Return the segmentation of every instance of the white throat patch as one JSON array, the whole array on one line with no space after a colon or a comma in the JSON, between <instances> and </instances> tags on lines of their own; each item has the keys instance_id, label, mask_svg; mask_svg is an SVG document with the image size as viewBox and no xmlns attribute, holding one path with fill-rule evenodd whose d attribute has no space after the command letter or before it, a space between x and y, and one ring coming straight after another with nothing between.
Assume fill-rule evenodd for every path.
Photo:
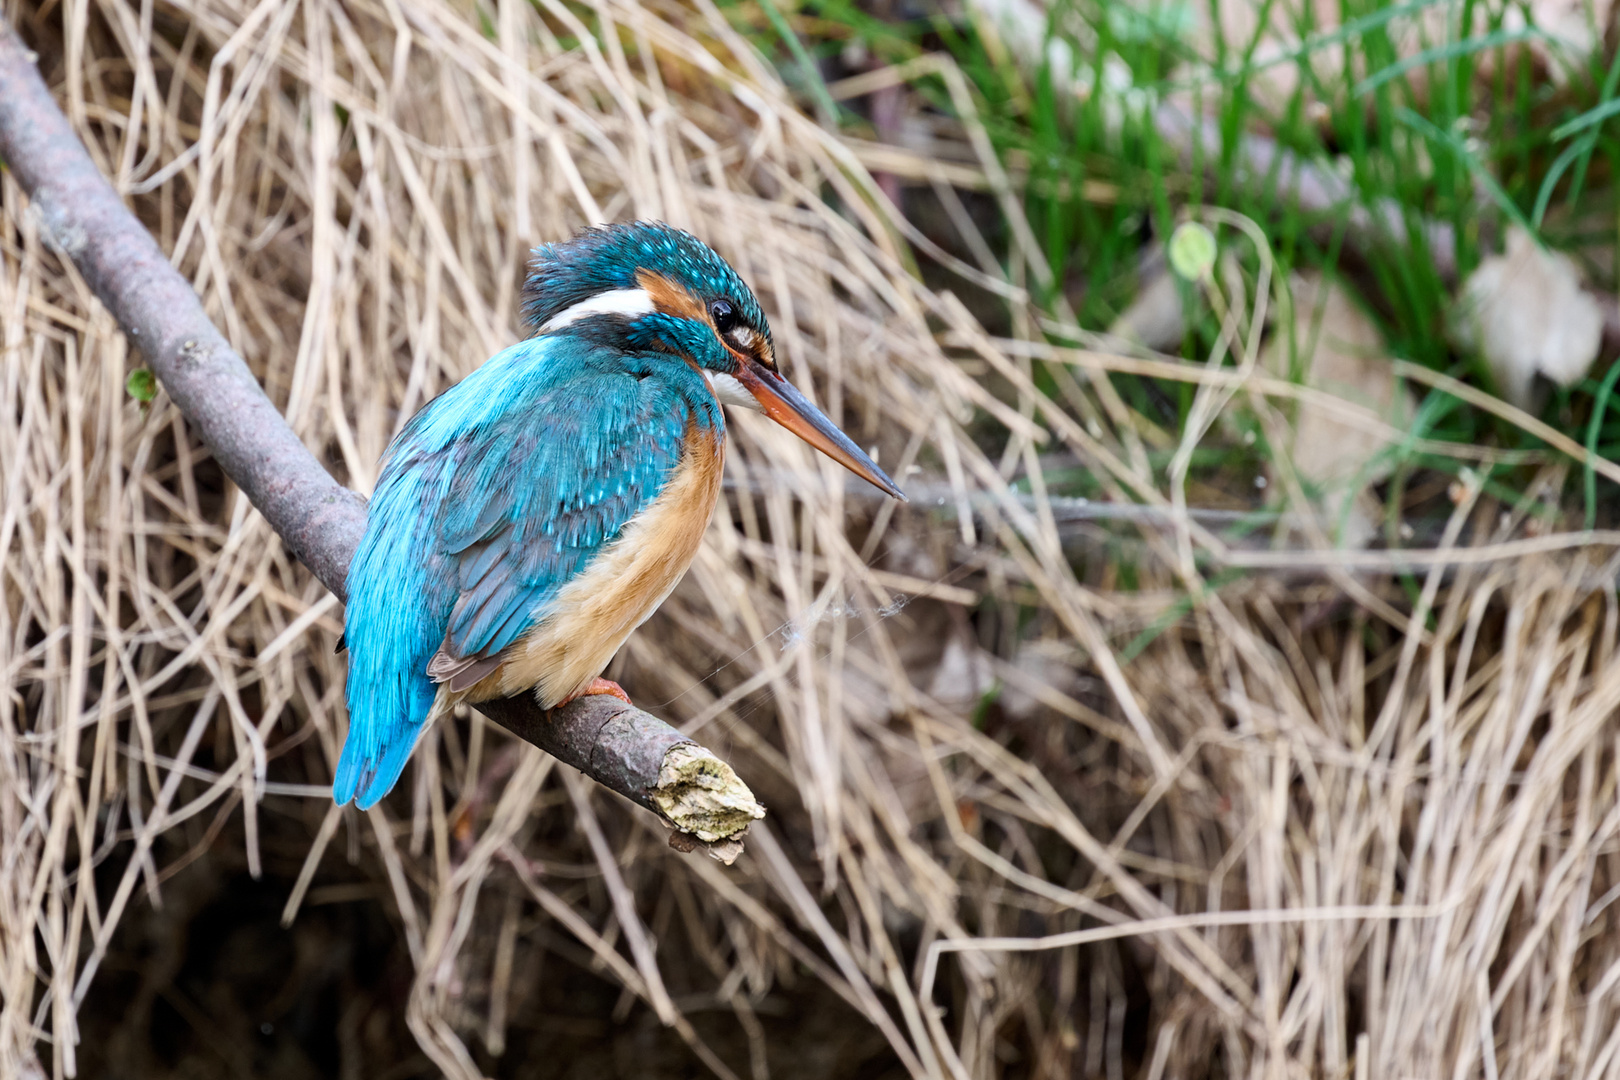
<instances>
[{"instance_id":1,"label":"white throat patch","mask_svg":"<svg viewBox=\"0 0 1620 1080\"><path fill-rule=\"evenodd\" d=\"M599 315L614 315L637 316L651 314L656 310L652 297L644 288L612 290L597 294L558 313L542 325L539 332L543 334L558 330L584 318Z\"/></svg>"},{"instance_id":2,"label":"white throat patch","mask_svg":"<svg viewBox=\"0 0 1620 1080\"><path fill-rule=\"evenodd\" d=\"M723 404L733 405L756 411L763 411L759 402L745 387L739 380L729 374L712 372L705 370L704 375L709 380L717 398Z\"/></svg>"}]
</instances>

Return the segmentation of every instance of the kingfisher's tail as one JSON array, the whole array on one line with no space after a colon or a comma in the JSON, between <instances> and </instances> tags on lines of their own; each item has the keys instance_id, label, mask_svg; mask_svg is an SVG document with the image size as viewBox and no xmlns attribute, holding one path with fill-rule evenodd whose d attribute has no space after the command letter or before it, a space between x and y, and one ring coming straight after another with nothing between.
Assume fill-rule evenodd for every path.
<instances>
[{"instance_id":1,"label":"kingfisher's tail","mask_svg":"<svg viewBox=\"0 0 1620 1080\"><path fill-rule=\"evenodd\" d=\"M334 777L333 795L339 806L353 799L361 810L371 808L393 788L430 720L438 689L426 673L426 665L444 635L444 625L434 625L426 571L409 547L409 536L390 536L386 524L388 502L380 498L373 502L373 518L349 571L345 632L349 663L346 693L349 715L349 730Z\"/></svg>"},{"instance_id":2,"label":"kingfisher's tail","mask_svg":"<svg viewBox=\"0 0 1620 1080\"><path fill-rule=\"evenodd\" d=\"M360 810L368 810L390 792L397 782L417 742L425 730L432 702L430 697L427 710L422 711L422 719L414 723L394 724L380 741L356 736L355 710L351 703L350 736L345 742L333 783L333 797L340 806L353 799Z\"/></svg>"},{"instance_id":3,"label":"kingfisher's tail","mask_svg":"<svg viewBox=\"0 0 1620 1080\"><path fill-rule=\"evenodd\" d=\"M359 809L368 809L382 799L396 784L416 744L430 720L437 689L408 649L392 654L382 642L359 643L351 631L348 686L349 730L334 777L333 797L340 806L354 798Z\"/></svg>"}]
</instances>

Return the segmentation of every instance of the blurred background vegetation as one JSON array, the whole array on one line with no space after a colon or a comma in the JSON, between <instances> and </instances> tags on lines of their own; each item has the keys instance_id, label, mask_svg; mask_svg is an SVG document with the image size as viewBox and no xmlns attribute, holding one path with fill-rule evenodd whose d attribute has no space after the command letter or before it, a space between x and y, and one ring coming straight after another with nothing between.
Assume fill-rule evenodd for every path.
<instances>
[{"instance_id":1,"label":"blurred background vegetation","mask_svg":"<svg viewBox=\"0 0 1620 1080\"><path fill-rule=\"evenodd\" d=\"M1018 202L941 183L949 169L884 176L879 151L864 158L909 220L954 257L1019 281L1040 310L1192 360L1208 359L1222 335L1221 321L1187 281L1171 279L1179 304L1166 295L1164 245L1190 208L1221 207L1261 227L1278 276L1325 275L1351 295L1355 318L1371 324L1377 351L1471 383L1527 409L1605 459L1620 453L1620 416L1611 407L1617 337L1616 116L1620 63L1612 57L1611 5L1605 2L1241 2L965 0L959 4L765 1L722 8L774 62L805 108L852 139L963 167L985 188L972 140L986 139ZM1378 467L1403 484L1414 470L1455 472L1469 466L1412 444L1423 437L1526 451L1547 446L1524 427L1443 392L1426 392L1409 425L1413 441L1378 448ZM1167 442L1184 431L1193 388L1118 372L1110 377L1145 429ZM1239 498L1266 450L1264 433L1253 428L1195 460L1195 473ZM1474 298L1466 286L1519 229L1538 253L1568 256L1553 269L1527 265L1516 283ZM1613 484L1581 469L1566 475L1554 501L1580 510L1589 528L1615 506ZM1288 370L1298 378L1323 331L1321 307L1285 331ZM1486 481L1499 496L1522 495L1539 470L1505 455ZM1470 334L1471 304L1523 308L1519 321ZM980 292L972 308L986 326L1010 332L1011 310ZM898 85L860 95L863 74L910 65L913 73ZM1561 269L1579 274L1584 296L1536 291ZM922 58L949 55L966 84L957 94ZM1019 266L1017 233L1038 247L1040 268ZM1261 257L1240 244L1236 263L1252 285ZM1559 341L1558 320L1583 322L1580 342ZM949 271L920 253L924 276L943 282ZM1068 494L1097 495L1078 474ZM978 236L963 236L963 213Z\"/></svg>"}]
</instances>

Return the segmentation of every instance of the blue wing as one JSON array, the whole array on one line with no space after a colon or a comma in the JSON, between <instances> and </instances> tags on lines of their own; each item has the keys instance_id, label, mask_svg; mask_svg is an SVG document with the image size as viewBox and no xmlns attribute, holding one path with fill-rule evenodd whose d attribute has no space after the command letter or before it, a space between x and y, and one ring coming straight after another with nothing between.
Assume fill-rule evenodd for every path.
<instances>
[{"instance_id":1,"label":"blue wing","mask_svg":"<svg viewBox=\"0 0 1620 1080\"><path fill-rule=\"evenodd\" d=\"M657 495L681 454L687 427L695 419L691 395L661 371L639 370L622 355L570 337L541 337L507 349L417 413L391 446L369 512L367 530L349 572L345 633L350 655L347 694L351 724L334 781L334 798L369 809L394 786L420 734L436 696L435 678L463 690L499 663L498 655L545 617L547 603Z\"/></svg>"}]
</instances>

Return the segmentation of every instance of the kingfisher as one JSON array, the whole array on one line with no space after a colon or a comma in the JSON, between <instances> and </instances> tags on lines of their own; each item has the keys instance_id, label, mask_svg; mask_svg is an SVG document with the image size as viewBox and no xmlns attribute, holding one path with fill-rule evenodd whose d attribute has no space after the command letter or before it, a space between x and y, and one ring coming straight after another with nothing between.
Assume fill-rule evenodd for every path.
<instances>
[{"instance_id":1,"label":"kingfisher","mask_svg":"<svg viewBox=\"0 0 1620 1080\"><path fill-rule=\"evenodd\" d=\"M522 311L534 334L496 355L414 414L385 451L363 538L349 569L343 643L349 651L347 695L350 724L334 781L334 799L368 809L392 790L423 731L458 702L476 703L528 691L548 711L587 694L628 695L601 674L635 628L651 615L685 574L719 498L726 436L723 404L758 410L893 498L906 498L881 468L780 374L767 321L753 292L726 261L692 234L662 223L638 222L588 228L567 242L535 248L524 279Z\"/></svg>"}]
</instances>

